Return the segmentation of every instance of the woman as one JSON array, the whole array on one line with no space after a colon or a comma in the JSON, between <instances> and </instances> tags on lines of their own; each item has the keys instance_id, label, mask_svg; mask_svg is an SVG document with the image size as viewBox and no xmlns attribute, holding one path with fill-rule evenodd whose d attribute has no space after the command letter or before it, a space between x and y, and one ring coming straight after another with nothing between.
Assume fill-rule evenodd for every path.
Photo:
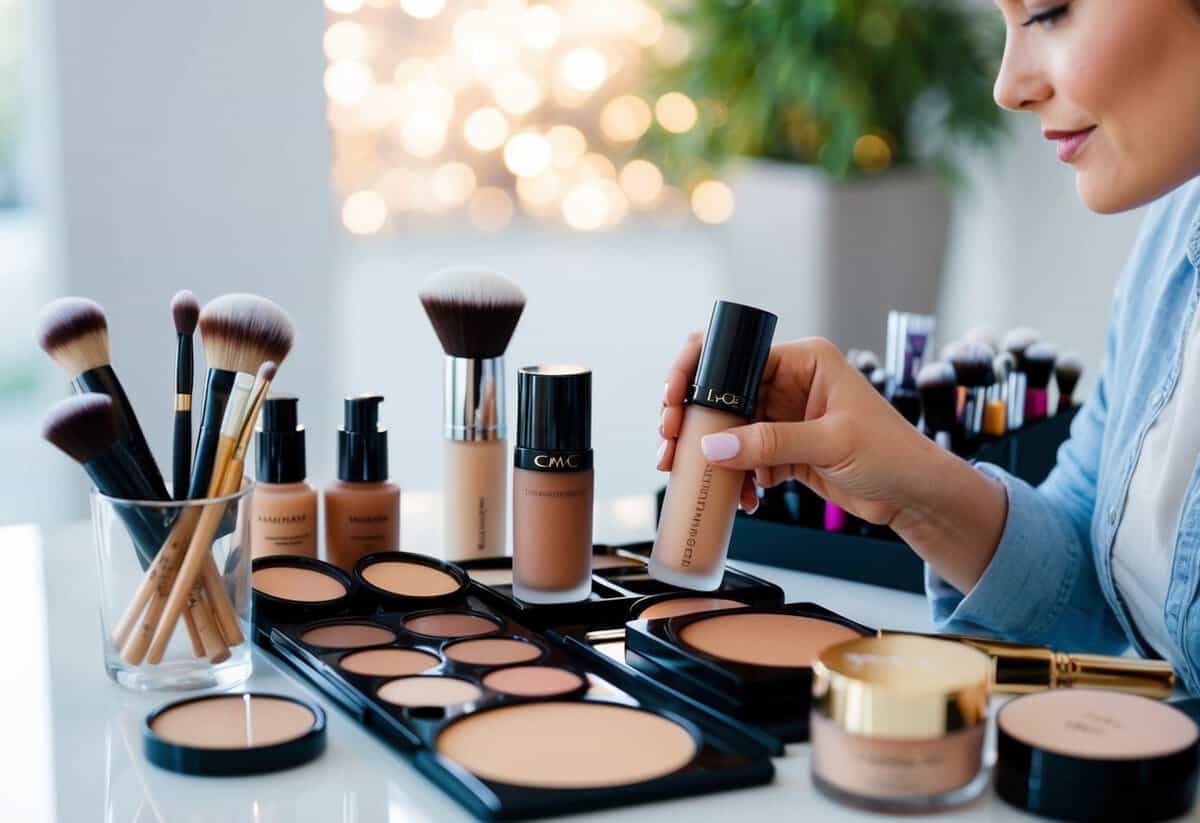
<instances>
[{"instance_id":1,"label":"woman","mask_svg":"<svg viewBox=\"0 0 1200 823\"><path fill-rule=\"evenodd\" d=\"M1062 161L1074 167L1079 195L1089 209L1108 214L1154 202L1115 294L1105 364L1094 393L1078 415L1052 474L1037 490L990 465L971 465L936 447L896 414L828 341L811 339L774 346L759 401L763 421L705 437L701 447L713 464L751 471L756 484L769 487L793 476L857 516L891 527L929 563L928 588L939 630L984 633L1072 650L1119 652L1132 643L1140 654L1169 659L1190 691L1200 691L1200 437L1200 332L1196 312L1200 291L1200 3L1196 0L997 0L1007 27L1005 54L994 92L1000 106L1036 115ZM673 366L666 384L658 464L665 471L672 464L685 393L698 358L699 336L693 336ZM749 477L741 495L744 509L757 505Z\"/></svg>"}]
</instances>

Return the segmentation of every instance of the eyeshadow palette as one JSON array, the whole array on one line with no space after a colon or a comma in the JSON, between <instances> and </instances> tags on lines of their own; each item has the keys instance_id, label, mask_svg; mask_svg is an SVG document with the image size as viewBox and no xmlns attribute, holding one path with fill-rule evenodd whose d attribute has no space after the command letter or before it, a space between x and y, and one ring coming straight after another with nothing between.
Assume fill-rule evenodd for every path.
<instances>
[{"instance_id":1,"label":"eyeshadow palette","mask_svg":"<svg viewBox=\"0 0 1200 823\"><path fill-rule=\"evenodd\" d=\"M520 819L596 809L760 784L773 778L769 752L756 737L712 712L691 712L690 705L633 670L599 673L589 658L569 655L563 648L493 606L459 567L418 555L388 551L361 559L338 608L314 611L311 602L294 612L266 597L280 601L280 571L262 579L276 594L256 591L256 641L307 678L366 727L413 761L417 768L479 818ZM335 587L315 580L295 592L304 598L337 592ZM294 566L345 583L333 568L312 560Z\"/></svg>"},{"instance_id":2,"label":"eyeshadow palette","mask_svg":"<svg viewBox=\"0 0 1200 823\"><path fill-rule=\"evenodd\" d=\"M625 626L625 655L627 664L650 677L717 710L721 714L755 726L785 742L803 741L808 739L809 703L812 690L812 663L826 646L871 634L875 631L815 604L802 603L770 608L729 608L672 615L646 619L647 609Z\"/></svg>"},{"instance_id":3,"label":"eyeshadow palette","mask_svg":"<svg viewBox=\"0 0 1200 823\"><path fill-rule=\"evenodd\" d=\"M645 542L618 546L597 545L593 550L592 569L592 591L588 599L577 603L549 604L527 604L515 598L512 587L511 557L481 559L461 564L483 599L526 625L538 628L584 625L594 628L616 628L625 623L634 604L648 597L679 594L683 590L655 579L648 572L647 559L653 544ZM727 569L721 587L710 596L755 605L777 605L783 601L782 590L772 583L734 569Z\"/></svg>"}]
</instances>

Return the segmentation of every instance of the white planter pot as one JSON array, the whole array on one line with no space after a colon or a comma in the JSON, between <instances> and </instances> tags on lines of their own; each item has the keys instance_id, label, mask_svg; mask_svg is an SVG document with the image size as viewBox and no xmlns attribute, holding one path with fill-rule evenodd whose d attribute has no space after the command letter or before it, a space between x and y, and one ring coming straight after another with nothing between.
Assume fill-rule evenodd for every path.
<instances>
[{"instance_id":1,"label":"white planter pot","mask_svg":"<svg viewBox=\"0 0 1200 823\"><path fill-rule=\"evenodd\" d=\"M946 246L950 207L942 181L930 171L900 171L851 182L836 182L812 168L770 161L750 161L730 181L736 196L736 212L727 225L733 298L778 313L777 341L813 336L827 337L841 347L870 348L884 358L887 311L893 309L932 314L935 309Z\"/></svg>"}]
</instances>

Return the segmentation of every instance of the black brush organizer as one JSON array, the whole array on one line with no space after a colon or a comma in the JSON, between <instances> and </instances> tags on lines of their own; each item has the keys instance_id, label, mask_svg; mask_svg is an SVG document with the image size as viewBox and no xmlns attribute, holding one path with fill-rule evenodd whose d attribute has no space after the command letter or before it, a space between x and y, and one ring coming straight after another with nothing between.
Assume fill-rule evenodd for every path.
<instances>
[{"instance_id":1,"label":"black brush organizer","mask_svg":"<svg viewBox=\"0 0 1200 823\"><path fill-rule=\"evenodd\" d=\"M788 494L771 490L753 515L737 513L729 551L729 558L917 593L924 593L924 562L890 529L851 518L848 532L828 532L823 529L823 504L818 496L797 483ZM989 440L963 456L969 460L994 464L1032 485L1039 485L1053 469L1059 447L1070 437L1070 425L1081 407L1077 407L1029 425L998 439ZM661 513L665 488L657 494L657 511Z\"/></svg>"}]
</instances>

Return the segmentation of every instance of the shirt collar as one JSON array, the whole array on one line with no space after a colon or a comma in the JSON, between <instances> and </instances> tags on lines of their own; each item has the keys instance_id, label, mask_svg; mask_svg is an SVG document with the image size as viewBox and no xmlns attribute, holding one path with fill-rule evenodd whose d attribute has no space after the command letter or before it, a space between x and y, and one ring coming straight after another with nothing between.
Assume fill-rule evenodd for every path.
<instances>
[{"instance_id":1,"label":"shirt collar","mask_svg":"<svg viewBox=\"0 0 1200 823\"><path fill-rule=\"evenodd\" d=\"M1189 230L1188 243L1188 256L1193 266L1200 270L1200 213L1197 213L1192 222Z\"/></svg>"}]
</instances>

